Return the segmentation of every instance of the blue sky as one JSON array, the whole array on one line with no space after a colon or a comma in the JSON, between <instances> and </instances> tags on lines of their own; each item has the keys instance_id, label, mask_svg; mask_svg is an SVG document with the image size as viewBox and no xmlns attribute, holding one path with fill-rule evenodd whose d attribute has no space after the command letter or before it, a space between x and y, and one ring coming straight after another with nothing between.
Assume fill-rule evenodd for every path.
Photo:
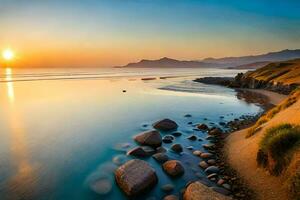
<instances>
[{"instance_id":1,"label":"blue sky","mask_svg":"<svg viewBox=\"0 0 300 200\"><path fill-rule=\"evenodd\" d=\"M145 58L153 59L165 56L181 59L198 59L206 57L236 56L250 54L256 54L284 49L295 49L300 47L300 1L294 0L253 0L249 1L243 0L152 0L86 0L82 1L68 0L0 0L0 47L10 46L19 52L23 64L30 65L38 65L43 60L57 66L58 62L64 65L72 65L80 63L103 66L120 64ZM60 57L63 52L66 58Z\"/></svg>"}]
</instances>

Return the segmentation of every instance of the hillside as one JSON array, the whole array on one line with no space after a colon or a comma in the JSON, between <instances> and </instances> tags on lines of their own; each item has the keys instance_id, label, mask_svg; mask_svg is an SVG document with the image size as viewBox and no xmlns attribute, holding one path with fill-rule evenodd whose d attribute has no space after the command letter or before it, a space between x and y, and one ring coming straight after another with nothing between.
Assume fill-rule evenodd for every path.
<instances>
[{"instance_id":1,"label":"hillside","mask_svg":"<svg viewBox=\"0 0 300 200\"><path fill-rule=\"evenodd\" d=\"M297 139L285 139L291 135L288 131L281 134L280 129L278 133L278 125L283 126L287 123L295 127L300 125L300 92L298 91L265 115L267 115L271 113L273 117L268 120L264 120L265 116L264 116L258 121L265 121L256 129L256 132L249 137L249 131L253 127L232 133L226 140L225 150L230 164L239 174L256 194L259 200L273 200L292 199L299 200L300 188L300 148L299 143L293 143ZM272 157L272 153L262 156L260 156L261 148L261 144L270 130L277 130L278 137L280 133L280 137L274 138L273 141L280 140L273 144L273 151L280 155L280 160L278 161ZM265 160L263 165L258 163L261 157ZM279 173L278 172L277 162L280 163L281 169ZM298 142L300 137L300 131L292 133L298 135ZM273 169L276 169L278 173L274 174ZM291 99L295 100L291 103Z\"/></svg>"},{"instance_id":2,"label":"hillside","mask_svg":"<svg viewBox=\"0 0 300 200\"><path fill-rule=\"evenodd\" d=\"M215 58L207 58L201 61L203 62L214 63L219 64L228 65L231 67L253 63L258 62L267 62L265 61L271 62L275 62L300 58L300 49L294 50L290 50L286 49L281 51L268 53L259 55L247 56L235 57Z\"/></svg>"},{"instance_id":3,"label":"hillside","mask_svg":"<svg viewBox=\"0 0 300 200\"><path fill-rule=\"evenodd\" d=\"M138 62L134 63L130 63L124 66L120 66L122 67L141 68L179 68L184 67L189 68L208 67L219 67L222 65L216 64L206 63L198 61L182 61L165 57L157 60L142 60Z\"/></svg>"},{"instance_id":4,"label":"hillside","mask_svg":"<svg viewBox=\"0 0 300 200\"><path fill-rule=\"evenodd\" d=\"M295 88L300 85L300 59L291 60L287 61L271 63L261 68L254 71L248 72L244 74L240 74L236 76L234 86L237 87L256 89L267 89L278 92L286 94L290 93Z\"/></svg>"},{"instance_id":5,"label":"hillside","mask_svg":"<svg viewBox=\"0 0 300 200\"><path fill-rule=\"evenodd\" d=\"M265 66L271 62L267 61L260 61L262 62L257 62L246 64L236 66L232 67L228 67L228 69L246 69L253 70L258 69Z\"/></svg>"}]
</instances>

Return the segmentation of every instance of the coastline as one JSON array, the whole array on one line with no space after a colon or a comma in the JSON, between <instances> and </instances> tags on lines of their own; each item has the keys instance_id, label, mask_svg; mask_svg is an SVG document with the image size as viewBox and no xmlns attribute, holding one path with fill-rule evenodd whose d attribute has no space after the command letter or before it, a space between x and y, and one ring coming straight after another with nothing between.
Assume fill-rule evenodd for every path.
<instances>
[{"instance_id":1,"label":"coastline","mask_svg":"<svg viewBox=\"0 0 300 200\"><path fill-rule=\"evenodd\" d=\"M224 158L228 165L236 172L238 177L243 181L247 188L254 192L254 198L257 199L273 200L278 199L287 199L287 193L282 186L283 181L281 177L277 177L269 175L264 169L257 167L256 159L256 155L261 135L256 135L250 138L246 139L245 138L248 128L246 128L230 133L224 140L224 145L222 151L224 154ZM277 105L288 96L265 90L253 89L244 89L266 96L271 104Z\"/></svg>"}]
</instances>

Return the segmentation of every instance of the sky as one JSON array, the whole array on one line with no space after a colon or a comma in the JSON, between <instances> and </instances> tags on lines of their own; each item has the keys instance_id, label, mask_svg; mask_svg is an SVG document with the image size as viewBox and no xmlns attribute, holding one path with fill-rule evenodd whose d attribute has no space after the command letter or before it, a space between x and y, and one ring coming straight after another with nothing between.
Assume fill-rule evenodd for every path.
<instances>
[{"instance_id":1,"label":"sky","mask_svg":"<svg viewBox=\"0 0 300 200\"><path fill-rule=\"evenodd\" d=\"M300 48L300 0L294 0L145 0L0 0L0 49L10 48L14 50L17 56L12 65L19 67L103 67L121 65L143 59L156 59L164 57L186 60L197 60L208 57L218 57L252 55L275 51Z\"/></svg>"}]
</instances>

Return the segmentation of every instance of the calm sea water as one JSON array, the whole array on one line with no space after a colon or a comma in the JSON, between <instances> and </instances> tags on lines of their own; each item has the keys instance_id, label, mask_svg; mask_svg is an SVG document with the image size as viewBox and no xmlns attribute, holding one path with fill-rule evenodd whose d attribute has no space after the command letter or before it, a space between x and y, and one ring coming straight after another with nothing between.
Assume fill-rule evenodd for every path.
<instances>
[{"instance_id":1,"label":"calm sea water","mask_svg":"<svg viewBox=\"0 0 300 200\"><path fill-rule=\"evenodd\" d=\"M167 118L175 120L179 125L179 129L184 135L176 140L186 146L192 145L197 149L201 149L201 144L207 142L190 142L184 139L188 135L194 133L193 128L188 122L199 123L204 122L204 118L208 118L207 122L220 122L220 116L225 116L224 121L228 121L245 114L255 114L261 111L259 107L237 99L235 91L217 86L209 86L191 81L196 77L205 76L233 76L238 71L213 69L84 69L62 69L16 70L7 68L0 70L0 108L0 199L18 199L61 200L78 199L82 200L105 199L127 199L114 183L113 170L118 166L112 162L113 158L121 160L127 159L124 151L121 147L123 143L129 143L131 147L135 146L132 136L142 131L150 129L152 123L160 119ZM165 175L160 166L151 157L146 159L156 170L160 178L156 187L141 199L152 197L159 199L167 194L160 189L162 185L170 183L176 185L176 189L170 193L179 194L181 188L191 179L197 179L196 173L204 175L202 170L197 166L199 159L191 156L189 150L184 150L186 172L183 177L174 180ZM155 77L157 80L140 80L145 77ZM168 152L170 157L177 159L178 155ZM109 188L109 182L113 186L107 194L103 195ZM192 118L185 118L184 114L191 114ZM205 134L197 133L200 137L205 138ZM173 77L165 79L160 79L156 77ZM165 145L166 149L171 145ZM128 91L123 94L122 90Z\"/></svg>"}]
</instances>

